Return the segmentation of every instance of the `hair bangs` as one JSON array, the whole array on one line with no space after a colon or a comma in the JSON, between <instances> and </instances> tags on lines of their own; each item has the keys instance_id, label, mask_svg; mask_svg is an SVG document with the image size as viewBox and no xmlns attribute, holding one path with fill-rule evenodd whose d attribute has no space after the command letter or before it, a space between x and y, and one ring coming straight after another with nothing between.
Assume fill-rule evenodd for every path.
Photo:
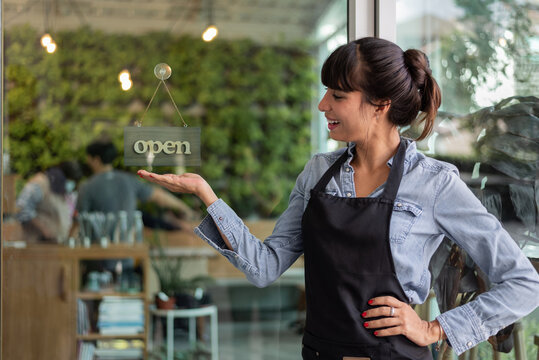
<instances>
[{"instance_id":1,"label":"hair bangs","mask_svg":"<svg viewBox=\"0 0 539 360\"><path fill-rule=\"evenodd\" d=\"M358 64L356 52L356 43L349 43L338 48L330 55L324 63L321 72L321 80L324 86L333 89L347 92L358 91L361 90L350 81L356 78L358 70Z\"/></svg>"}]
</instances>

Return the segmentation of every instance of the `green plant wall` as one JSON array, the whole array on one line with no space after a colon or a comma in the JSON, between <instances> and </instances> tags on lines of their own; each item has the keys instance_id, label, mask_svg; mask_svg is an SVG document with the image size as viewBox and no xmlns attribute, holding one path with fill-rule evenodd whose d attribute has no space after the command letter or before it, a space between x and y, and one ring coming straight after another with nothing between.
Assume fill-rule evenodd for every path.
<instances>
[{"instance_id":1,"label":"green plant wall","mask_svg":"<svg viewBox=\"0 0 539 360\"><path fill-rule=\"evenodd\" d=\"M210 183L219 195L243 216L274 216L283 211L296 178L310 154L310 125L313 84L317 78L313 71L313 60L306 46L282 47L262 46L247 40L203 42L200 38L176 37L161 32L139 36L106 34L86 28L52 35L59 48L54 54L47 54L39 43L40 33L28 26L9 29L5 34L5 127L4 152L9 153L11 171L26 177L61 160L76 158L84 162L84 147L100 134L106 133L122 150L123 128L140 119L158 84L153 72L154 66L161 62L168 63L174 71L167 84L184 118L189 125L202 127L202 167L187 170L200 172ZM143 126L183 126L165 90L161 87L144 118ZM117 76L123 68L130 70L133 87L128 91L122 91ZM156 168L158 172L171 169ZM121 158L116 165L122 167Z\"/></svg>"}]
</instances>

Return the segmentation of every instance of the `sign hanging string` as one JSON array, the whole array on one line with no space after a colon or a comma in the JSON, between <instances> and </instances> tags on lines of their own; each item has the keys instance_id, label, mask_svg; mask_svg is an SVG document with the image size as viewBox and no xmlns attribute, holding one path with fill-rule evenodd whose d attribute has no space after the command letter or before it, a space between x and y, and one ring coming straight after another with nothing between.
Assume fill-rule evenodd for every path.
<instances>
[{"instance_id":1,"label":"sign hanging string","mask_svg":"<svg viewBox=\"0 0 539 360\"><path fill-rule=\"evenodd\" d=\"M138 127L142 127L142 122L161 84L163 84L171 100L174 107L183 123L184 128L188 126L180 112L164 80L165 76L169 77L171 71L169 66L165 64L158 64L154 71L156 75L160 81L153 94L140 120L135 123ZM168 67L168 74L160 73L155 71L163 71L161 69L157 69L160 65L164 65Z\"/></svg>"}]
</instances>

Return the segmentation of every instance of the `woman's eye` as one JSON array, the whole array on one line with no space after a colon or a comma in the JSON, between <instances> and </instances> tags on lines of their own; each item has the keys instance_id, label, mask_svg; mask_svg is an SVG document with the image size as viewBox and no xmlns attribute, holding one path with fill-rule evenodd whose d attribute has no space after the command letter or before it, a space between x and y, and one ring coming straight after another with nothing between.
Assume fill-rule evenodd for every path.
<instances>
[{"instance_id":1,"label":"woman's eye","mask_svg":"<svg viewBox=\"0 0 539 360\"><path fill-rule=\"evenodd\" d=\"M341 96L335 93L334 93L331 95L335 98L334 99L338 100L343 98L343 96Z\"/></svg>"}]
</instances>

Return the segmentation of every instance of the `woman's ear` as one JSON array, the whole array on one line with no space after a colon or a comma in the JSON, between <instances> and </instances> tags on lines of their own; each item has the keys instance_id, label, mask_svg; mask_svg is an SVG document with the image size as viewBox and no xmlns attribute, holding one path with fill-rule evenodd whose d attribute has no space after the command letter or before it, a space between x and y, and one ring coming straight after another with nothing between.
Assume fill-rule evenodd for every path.
<instances>
[{"instance_id":1,"label":"woman's ear","mask_svg":"<svg viewBox=\"0 0 539 360\"><path fill-rule=\"evenodd\" d=\"M384 116L389 111L391 104L391 100L387 99L389 100L385 100L378 102L380 103L375 104L375 114L378 116Z\"/></svg>"}]
</instances>

